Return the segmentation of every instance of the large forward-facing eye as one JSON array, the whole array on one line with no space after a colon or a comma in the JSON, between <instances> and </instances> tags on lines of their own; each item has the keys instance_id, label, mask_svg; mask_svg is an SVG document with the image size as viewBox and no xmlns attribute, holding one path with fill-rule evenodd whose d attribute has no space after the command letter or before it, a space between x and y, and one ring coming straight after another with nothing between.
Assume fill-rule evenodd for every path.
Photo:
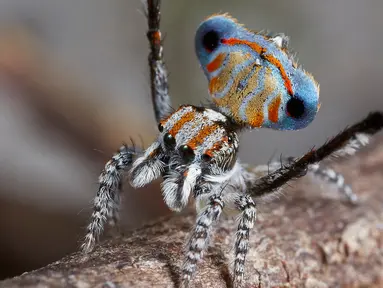
<instances>
[{"instance_id":1,"label":"large forward-facing eye","mask_svg":"<svg viewBox=\"0 0 383 288\"><path fill-rule=\"evenodd\" d=\"M194 160L195 156L193 149L187 145L182 145L179 149L181 157L186 161L184 162L192 162Z\"/></svg>"},{"instance_id":2,"label":"large forward-facing eye","mask_svg":"<svg viewBox=\"0 0 383 288\"><path fill-rule=\"evenodd\" d=\"M288 101L286 105L286 109L289 116L290 116L293 118L298 119L302 117L304 115L305 111L305 106L304 101L296 97L291 97Z\"/></svg>"},{"instance_id":3,"label":"large forward-facing eye","mask_svg":"<svg viewBox=\"0 0 383 288\"><path fill-rule=\"evenodd\" d=\"M165 144L168 148L172 148L176 145L176 141L174 137L169 133L166 133L163 138L163 140Z\"/></svg>"},{"instance_id":4,"label":"large forward-facing eye","mask_svg":"<svg viewBox=\"0 0 383 288\"><path fill-rule=\"evenodd\" d=\"M202 43L205 49L209 52L211 52L215 50L218 46L220 42L220 38L217 32L213 30L212 30L208 32L203 36Z\"/></svg>"}]
</instances>

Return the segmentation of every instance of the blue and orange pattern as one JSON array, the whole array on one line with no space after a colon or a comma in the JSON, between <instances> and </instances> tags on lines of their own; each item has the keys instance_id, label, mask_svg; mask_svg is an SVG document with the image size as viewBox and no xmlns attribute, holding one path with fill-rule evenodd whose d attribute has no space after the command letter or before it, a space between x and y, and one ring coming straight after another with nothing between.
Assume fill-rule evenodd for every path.
<instances>
[{"instance_id":1,"label":"blue and orange pattern","mask_svg":"<svg viewBox=\"0 0 383 288\"><path fill-rule=\"evenodd\" d=\"M319 108L319 86L312 76L299 67L287 50L287 37L282 35L270 36L248 30L227 14L212 15L199 25L195 39L195 49L200 63L209 82L209 92L215 104L222 113L230 117L237 123L245 126L270 128L280 130L296 130L304 128L312 122L316 115Z\"/></svg>"}]
</instances>

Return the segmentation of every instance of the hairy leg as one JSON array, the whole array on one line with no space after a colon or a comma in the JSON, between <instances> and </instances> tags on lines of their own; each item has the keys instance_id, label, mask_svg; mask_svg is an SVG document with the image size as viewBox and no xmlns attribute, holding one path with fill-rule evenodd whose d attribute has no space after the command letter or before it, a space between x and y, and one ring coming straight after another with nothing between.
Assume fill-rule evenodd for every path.
<instances>
[{"instance_id":1,"label":"hairy leg","mask_svg":"<svg viewBox=\"0 0 383 288\"><path fill-rule=\"evenodd\" d=\"M326 165L321 164L317 163L318 164L313 164L308 167L308 172L313 176L320 179L325 181L331 184L335 184L339 192L343 194L347 198L350 203L355 204L358 202L358 197L353 191L351 187L345 181L344 176L340 173L331 168Z\"/></svg>"},{"instance_id":2,"label":"hairy leg","mask_svg":"<svg viewBox=\"0 0 383 288\"><path fill-rule=\"evenodd\" d=\"M238 227L236 235L235 246L234 276L234 283L239 285L242 282L245 268L245 262L246 258L249 248L249 239L250 231L253 227L256 219L256 206L253 200L250 196L246 195L241 195L235 198L235 205L238 210L242 212L240 218Z\"/></svg>"},{"instance_id":3,"label":"hairy leg","mask_svg":"<svg viewBox=\"0 0 383 288\"><path fill-rule=\"evenodd\" d=\"M326 182L330 184L335 184L338 191L346 197L350 203L355 204L357 203L358 199L357 195L353 193L352 188L345 181L344 177L341 173L337 172L333 169L326 163L316 163L307 166L307 175L320 180ZM246 167L249 173L254 180L258 178L262 177L294 161L294 158L285 158L280 161L273 161L266 165L261 165L253 167Z\"/></svg>"},{"instance_id":4,"label":"hairy leg","mask_svg":"<svg viewBox=\"0 0 383 288\"><path fill-rule=\"evenodd\" d=\"M353 155L360 146L362 142L358 137L358 135L372 136L378 132L383 128L383 112L375 112L369 114L365 119L357 123L346 129L317 149L313 149L301 157L288 163L264 176L249 182L248 187L249 194L253 197L258 197L272 193L290 180L305 176L310 166L317 163L330 156L341 157L349 155Z\"/></svg>"},{"instance_id":5,"label":"hairy leg","mask_svg":"<svg viewBox=\"0 0 383 288\"><path fill-rule=\"evenodd\" d=\"M111 215L108 215L109 223L110 226L116 226L120 219L119 216L119 212L121 200L120 193L119 193L122 189L122 184L120 181L120 186L117 190L119 191L115 193L114 193L112 209L111 210Z\"/></svg>"},{"instance_id":6,"label":"hairy leg","mask_svg":"<svg viewBox=\"0 0 383 288\"><path fill-rule=\"evenodd\" d=\"M117 153L106 164L104 169L99 177L99 188L96 196L94 200L94 205L93 212L91 216L91 221L87 228L87 233L84 241L81 247L85 253L92 251L96 243L104 228L105 222L109 219L115 218L118 210L120 196L118 195L122 180L122 174L125 170L129 169L132 163L134 154L136 153L134 148L123 145Z\"/></svg>"},{"instance_id":7,"label":"hairy leg","mask_svg":"<svg viewBox=\"0 0 383 288\"><path fill-rule=\"evenodd\" d=\"M190 281L193 275L196 270L197 263L202 259L204 251L206 250L211 231L212 225L219 217L223 209L224 204L223 201L222 196L218 195L211 196L207 205L205 209L201 212L197 218L195 227L192 232L188 243L186 247L186 257L183 264L182 269L182 282L184 287L188 287Z\"/></svg>"},{"instance_id":8,"label":"hairy leg","mask_svg":"<svg viewBox=\"0 0 383 288\"><path fill-rule=\"evenodd\" d=\"M168 116L172 112L170 96L168 90L168 75L163 57L163 51L161 34L160 29L160 8L161 0L148 0L147 3L146 12L148 23L148 29L147 36L150 46L150 53L148 58L150 70L150 77L152 101L153 103L156 121L158 122Z\"/></svg>"}]
</instances>

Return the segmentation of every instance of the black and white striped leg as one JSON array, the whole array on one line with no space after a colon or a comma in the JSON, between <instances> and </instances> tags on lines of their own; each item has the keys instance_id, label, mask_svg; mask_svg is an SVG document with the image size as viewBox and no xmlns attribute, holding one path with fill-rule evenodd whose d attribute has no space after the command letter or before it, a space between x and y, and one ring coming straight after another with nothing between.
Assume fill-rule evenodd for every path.
<instances>
[{"instance_id":1,"label":"black and white striped leg","mask_svg":"<svg viewBox=\"0 0 383 288\"><path fill-rule=\"evenodd\" d=\"M146 12L148 23L148 28L147 37L149 41L150 49L149 59L148 57L150 72L151 94L156 120L158 122L168 116L172 112L170 94L169 96L168 75L165 63L163 57L163 53L162 38L160 30L160 8L161 0L148 0L147 3Z\"/></svg>"},{"instance_id":2,"label":"black and white striped leg","mask_svg":"<svg viewBox=\"0 0 383 288\"><path fill-rule=\"evenodd\" d=\"M339 192L341 192L351 204L357 204L358 200L357 195L353 191L350 185L347 184L342 174L329 167L327 163L315 163L307 166L307 174L319 179L336 185ZM356 133L338 150L329 156L339 159L340 158L346 158L354 155L361 149L369 144L372 135L368 133ZM252 177L254 180L255 178L265 176L274 171L292 163L297 160L292 157L285 157L277 161L273 161L265 165L261 165L248 169L252 173L257 177Z\"/></svg>"},{"instance_id":3,"label":"black and white striped leg","mask_svg":"<svg viewBox=\"0 0 383 288\"><path fill-rule=\"evenodd\" d=\"M122 184L120 181L120 187L116 190L118 190L113 196L113 202L111 202L112 206L110 210L111 212L111 214L107 216L109 220L109 225L114 227L115 226L116 226L120 219L119 216L119 211L121 199L120 193L122 189Z\"/></svg>"},{"instance_id":4,"label":"black and white striped leg","mask_svg":"<svg viewBox=\"0 0 383 288\"><path fill-rule=\"evenodd\" d=\"M356 194L355 194L350 186L346 183L344 178L343 175L337 172L333 169L324 165L318 163L316 164L310 165L308 168L308 172L309 172L315 177L322 179L327 182L331 184L335 184L339 192L340 192L347 198L350 203L355 204L358 202L358 198Z\"/></svg>"},{"instance_id":5,"label":"black and white striped leg","mask_svg":"<svg viewBox=\"0 0 383 288\"><path fill-rule=\"evenodd\" d=\"M206 208L201 212L197 218L195 227L191 234L190 238L186 247L186 257L183 264L182 269L182 281L183 287L188 287L190 281L193 275L196 270L197 263L201 260L205 251L207 247L212 228L212 224L218 219L223 209L224 205L223 198L219 195L214 195L210 197L210 198Z\"/></svg>"},{"instance_id":6,"label":"black and white striped leg","mask_svg":"<svg viewBox=\"0 0 383 288\"><path fill-rule=\"evenodd\" d=\"M116 220L116 215L118 212L120 201L119 202L120 197L118 194L121 187L122 178L122 174L125 170L129 169L132 163L134 154L136 154L134 147L133 148L123 145L117 153L106 164L104 169L99 177L99 188L96 196L94 200L94 205L93 212L91 216L91 221L87 228L87 233L84 241L81 247L83 252L87 253L93 250L96 242L103 231L105 223L108 219L112 219Z\"/></svg>"},{"instance_id":7,"label":"black and white striped leg","mask_svg":"<svg viewBox=\"0 0 383 288\"><path fill-rule=\"evenodd\" d=\"M351 187L346 183L343 175L323 163L317 163L308 166L308 171L315 177L317 177L331 184L335 184L339 192L340 192L347 198L350 203L355 204L358 202L358 197L353 191ZM335 152L332 156L339 158L346 158L352 156L362 148L368 145L370 141L371 136L367 133L358 133L353 136L343 148Z\"/></svg>"},{"instance_id":8,"label":"black and white striped leg","mask_svg":"<svg viewBox=\"0 0 383 288\"><path fill-rule=\"evenodd\" d=\"M235 249L234 272L233 279L235 284L238 285L242 282L244 274L245 268L245 262L246 258L249 248L249 240L250 232L254 225L256 218L256 206L253 200L250 196L246 195L241 195L235 200L235 204L238 210L242 212L240 216L238 228L236 235L235 245Z\"/></svg>"}]
</instances>

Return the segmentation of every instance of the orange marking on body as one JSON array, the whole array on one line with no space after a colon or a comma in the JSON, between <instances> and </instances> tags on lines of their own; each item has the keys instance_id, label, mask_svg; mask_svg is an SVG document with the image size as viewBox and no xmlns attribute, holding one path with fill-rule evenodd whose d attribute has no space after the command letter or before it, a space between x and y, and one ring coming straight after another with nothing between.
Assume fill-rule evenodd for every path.
<instances>
[{"instance_id":1,"label":"orange marking on body","mask_svg":"<svg viewBox=\"0 0 383 288\"><path fill-rule=\"evenodd\" d=\"M217 91L217 84L219 80L219 79L218 75L217 77L212 78L209 83L209 93L212 94L213 94L213 91L214 93L216 89Z\"/></svg>"},{"instance_id":2,"label":"orange marking on body","mask_svg":"<svg viewBox=\"0 0 383 288\"><path fill-rule=\"evenodd\" d=\"M264 55L263 57L268 61L274 65L278 68L284 81L285 88L287 89L288 93L292 96L294 95L291 82L284 69L280 61L273 56L271 55Z\"/></svg>"},{"instance_id":3,"label":"orange marking on body","mask_svg":"<svg viewBox=\"0 0 383 288\"><path fill-rule=\"evenodd\" d=\"M250 125L253 127L261 127L262 123L263 125L264 117L262 112L258 112L253 114L252 114L249 120Z\"/></svg>"},{"instance_id":4,"label":"orange marking on body","mask_svg":"<svg viewBox=\"0 0 383 288\"><path fill-rule=\"evenodd\" d=\"M262 90L249 101L246 110L246 114L249 124L253 127L261 127L264 122L265 118L264 112L264 107L267 100L270 96L278 87L277 81L275 79L272 74L272 71L270 67L266 67L265 75L263 76L265 85L263 90Z\"/></svg>"},{"instance_id":5,"label":"orange marking on body","mask_svg":"<svg viewBox=\"0 0 383 288\"><path fill-rule=\"evenodd\" d=\"M153 38L154 42L156 45L160 45L161 43L161 32L159 31L155 31L153 34Z\"/></svg>"},{"instance_id":6,"label":"orange marking on body","mask_svg":"<svg viewBox=\"0 0 383 288\"><path fill-rule=\"evenodd\" d=\"M159 150L160 149L156 149L152 151L149 155L150 158L152 158L158 154Z\"/></svg>"},{"instance_id":7,"label":"orange marking on body","mask_svg":"<svg viewBox=\"0 0 383 288\"><path fill-rule=\"evenodd\" d=\"M280 95L278 96L272 100L268 107L268 116L269 120L275 123L278 122L279 106L280 108L281 101L281 97Z\"/></svg>"},{"instance_id":8,"label":"orange marking on body","mask_svg":"<svg viewBox=\"0 0 383 288\"><path fill-rule=\"evenodd\" d=\"M183 174L184 177L187 177L188 173L188 170L186 170Z\"/></svg>"},{"instance_id":9,"label":"orange marking on body","mask_svg":"<svg viewBox=\"0 0 383 288\"><path fill-rule=\"evenodd\" d=\"M256 43L245 40L235 39L236 38L232 38L228 39L223 39L220 41L224 44L231 45L229 46L238 45L246 45L248 46L266 60L268 61L277 67L281 74L285 87L290 95L292 96L294 95L291 82L282 64L278 59L271 55L264 55L267 51L267 49Z\"/></svg>"},{"instance_id":10,"label":"orange marking on body","mask_svg":"<svg viewBox=\"0 0 383 288\"><path fill-rule=\"evenodd\" d=\"M168 120L169 122L169 120L172 116L188 106L190 105L181 105L175 112L168 115L166 117L161 120L160 119L160 123L163 127L165 125Z\"/></svg>"},{"instance_id":11,"label":"orange marking on body","mask_svg":"<svg viewBox=\"0 0 383 288\"><path fill-rule=\"evenodd\" d=\"M213 144L212 148L206 150L204 154L206 154L212 158L214 156L213 152L216 151L220 151L218 150L222 149L222 141L220 141Z\"/></svg>"},{"instance_id":12,"label":"orange marking on body","mask_svg":"<svg viewBox=\"0 0 383 288\"><path fill-rule=\"evenodd\" d=\"M213 153L212 153L211 149L207 150L203 153L209 156L211 159L213 157Z\"/></svg>"},{"instance_id":13,"label":"orange marking on body","mask_svg":"<svg viewBox=\"0 0 383 288\"><path fill-rule=\"evenodd\" d=\"M206 68L209 73L216 71L222 64L225 58L226 54L224 53L220 53L215 59L208 64L207 64Z\"/></svg>"},{"instance_id":14,"label":"orange marking on body","mask_svg":"<svg viewBox=\"0 0 383 288\"><path fill-rule=\"evenodd\" d=\"M176 135L183 126L184 124L193 120L195 116L195 111L191 111L184 114L179 121L178 120L170 130L169 132L174 138Z\"/></svg>"},{"instance_id":15,"label":"orange marking on body","mask_svg":"<svg viewBox=\"0 0 383 288\"><path fill-rule=\"evenodd\" d=\"M231 45L229 46L240 45L247 45L257 53L261 55L262 54L263 54L267 51L265 48L260 45L256 43L244 40L243 40L232 38L228 39L223 39L220 41L224 44Z\"/></svg>"},{"instance_id":16,"label":"orange marking on body","mask_svg":"<svg viewBox=\"0 0 383 288\"><path fill-rule=\"evenodd\" d=\"M213 133L218 127L217 123L212 125L204 126L198 133L198 134L191 139L187 144L190 148L194 150L197 146L201 145L206 137Z\"/></svg>"}]
</instances>

